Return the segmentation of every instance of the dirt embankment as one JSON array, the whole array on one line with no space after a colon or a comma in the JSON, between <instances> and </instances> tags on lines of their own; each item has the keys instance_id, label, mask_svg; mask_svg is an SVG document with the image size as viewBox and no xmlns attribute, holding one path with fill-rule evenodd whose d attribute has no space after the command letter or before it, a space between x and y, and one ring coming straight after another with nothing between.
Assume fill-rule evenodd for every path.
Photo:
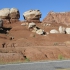
<instances>
[{"instance_id":1,"label":"dirt embankment","mask_svg":"<svg viewBox=\"0 0 70 70\"><path fill-rule=\"evenodd\" d=\"M20 22L10 23L12 24L6 23L4 25L5 28L4 29L9 31L6 35L1 29L0 32L0 61L6 62L19 61L26 61L24 60L28 61L32 61L47 60L52 60L59 59L64 57L65 59L70 58L70 46L69 48L70 44L70 35L68 34L59 34L61 33L55 34L48 34L45 36L39 35L35 33L28 29L28 26L21 26L21 23L23 22L18 21ZM48 32L52 29L57 29L58 31L58 27L61 25L65 27L67 27L66 25L53 23L49 26L44 26L43 27L44 23L36 23L36 25L42 29L44 29L46 33L47 32Z\"/></svg>"}]
</instances>

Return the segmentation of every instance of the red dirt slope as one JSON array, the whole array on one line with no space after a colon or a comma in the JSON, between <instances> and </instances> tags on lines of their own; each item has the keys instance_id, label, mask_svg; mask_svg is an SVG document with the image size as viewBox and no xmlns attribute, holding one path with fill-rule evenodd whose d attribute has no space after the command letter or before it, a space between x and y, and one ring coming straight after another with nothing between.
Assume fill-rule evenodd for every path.
<instances>
[{"instance_id":1,"label":"red dirt slope","mask_svg":"<svg viewBox=\"0 0 70 70\"><path fill-rule=\"evenodd\" d=\"M9 62L14 61L26 61L24 60L29 59L31 61L47 60L49 60L59 59L60 57L60 55L63 55L61 56L67 59L70 58L70 35L68 34L58 34L60 33L56 34L49 34L45 36L36 34L37 33L33 33L30 29L29 31L28 26L21 26L22 21L21 23L21 21L18 22L13 23L9 24L10 23L4 23L4 27L9 28L11 27L12 28L9 32L8 34L0 33L0 60L3 61ZM36 23L36 25L42 29L46 30L44 31L47 32L48 32L52 29L57 29L58 31L58 27L61 25L65 27L68 27L66 26L67 25L61 24L52 23L51 26L43 26L44 23ZM11 37L15 38L11 40Z\"/></svg>"}]
</instances>

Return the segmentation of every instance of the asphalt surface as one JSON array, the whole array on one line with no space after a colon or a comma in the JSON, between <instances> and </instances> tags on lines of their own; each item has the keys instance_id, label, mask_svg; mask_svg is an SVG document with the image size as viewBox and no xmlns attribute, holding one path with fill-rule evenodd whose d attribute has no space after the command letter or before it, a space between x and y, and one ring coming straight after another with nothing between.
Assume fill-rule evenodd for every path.
<instances>
[{"instance_id":1,"label":"asphalt surface","mask_svg":"<svg viewBox=\"0 0 70 70\"><path fill-rule=\"evenodd\" d=\"M54 61L40 62L36 62L26 63L14 64L0 65L0 70L70 70L70 60L65 60L61 61Z\"/></svg>"}]
</instances>

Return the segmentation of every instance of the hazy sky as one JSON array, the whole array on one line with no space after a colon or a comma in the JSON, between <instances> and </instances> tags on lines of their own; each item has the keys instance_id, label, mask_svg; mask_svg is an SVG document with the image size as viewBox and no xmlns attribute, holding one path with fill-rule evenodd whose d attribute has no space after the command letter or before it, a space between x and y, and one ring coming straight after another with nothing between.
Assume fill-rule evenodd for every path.
<instances>
[{"instance_id":1,"label":"hazy sky","mask_svg":"<svg viewBox=\"0 0 70 70\"><path fill-rule=\"evenodd\" d=\"M32 9L39 9L41 11L42 15L42 16L41 20L45 18L48 13L48 12L52 11L57 12L65 12L70 11L70 0L0 0L0 9L5 8L12 8L13 7L19 9L20 13L20 20L24 20L23 15L24 12L29 10Z\"/></svg>"}]
</instances>

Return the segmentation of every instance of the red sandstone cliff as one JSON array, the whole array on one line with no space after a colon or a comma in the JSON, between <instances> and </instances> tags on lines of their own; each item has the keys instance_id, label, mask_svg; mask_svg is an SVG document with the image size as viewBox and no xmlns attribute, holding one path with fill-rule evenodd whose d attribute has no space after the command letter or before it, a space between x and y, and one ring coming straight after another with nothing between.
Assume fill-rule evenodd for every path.
<instances>
[{"instance_id":1,"label":"red sandstone cliff","mask_svg":"<svg viewBox=\"0 0 70 70\"><path fill-rule=\"evenodd\" d=\"M47 16L43 19L43 23L44 22L54 23L52 22L60 23L68 25L70 25L70 12L59 12L57 13L53 12L49 12Z\"/></svg>"}]
</instances>

